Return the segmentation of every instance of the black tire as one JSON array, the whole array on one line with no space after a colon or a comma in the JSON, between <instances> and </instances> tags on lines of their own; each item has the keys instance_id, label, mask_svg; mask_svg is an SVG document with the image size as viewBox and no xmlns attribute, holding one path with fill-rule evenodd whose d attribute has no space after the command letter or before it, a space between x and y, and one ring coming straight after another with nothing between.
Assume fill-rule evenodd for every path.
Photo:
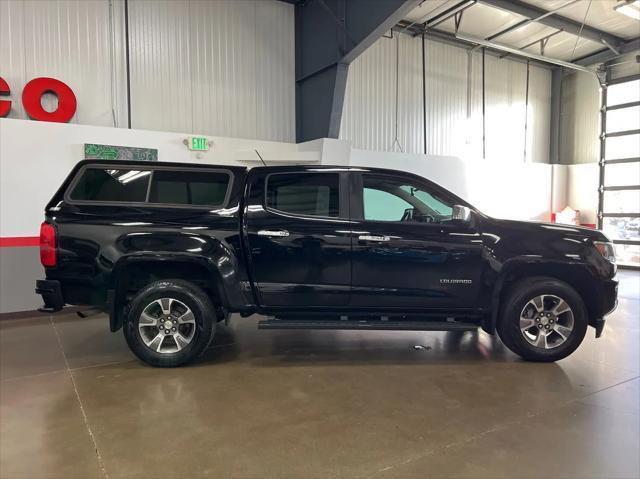
<instances>
[{"instance_id":1,"label":"black tire","mask_svg":"<svg viewBox=\"0 0 640 479\"><path fill-rule=\"evenodd\" d=\"M154 282L146 286L136 294L129 306L123 329L126 341L133 353L141 360L153 366L160 367L175 367L183 365L193 360L205 351L213 338L215 331L216 315L214 307L208 295L194 284L181 280L169 279ZM192 325L184 325L192 335L189 343L175 352L158 352L146 344L139 327L143 310L160 298L170 298L179 302L174 304L187 306L191 311L196 322ZM172 339L166 341L178 350L178 341ZM150 335L155 334L154 327L150 327ZM160 347L164 347L163 343L164 339L159 339ZM144 324L142 328L146 332Z\"/></svg>"},{"instance_id":2,"label":"black tire","mask_svg":"<svg viewBox=\"0 0 640 479\"><path fill-rule=\"evenodd\" d=\"M513 285L505 295L497 327L498 332L505 346L526 360L541 362L553 362L564 358L574 352L584 339L588 325L588 317L584 303L580 295L569 285L562 281L547 277L531 277L519 281ZM554 347L550 340L550 348L538 347L528 341L520 328L520 316L530 300L543 295L554 296L562 299L570 306L573 321L572 330L567 336L565 340ZM541 334L535 329L541 327L538 322L529 331L530 339L534 333ZM556 319L557 326L562 321L567 321L567 317L559 314ZM553 340L559 342L562 337L552 333ZM553 306L554 298L548 298ZM553 330L553 324L549 325Z\"/></svg>"}]
</instances>

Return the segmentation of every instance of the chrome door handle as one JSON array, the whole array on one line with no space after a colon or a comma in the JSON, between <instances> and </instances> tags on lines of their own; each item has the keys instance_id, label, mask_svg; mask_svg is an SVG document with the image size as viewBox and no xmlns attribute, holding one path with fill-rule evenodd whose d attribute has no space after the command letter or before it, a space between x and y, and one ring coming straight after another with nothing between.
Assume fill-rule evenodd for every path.
<instances>
[{"instance_id":1,"label":"chrome door handle","mask_svg":"<svg viewBox=\"0 0 640 479\"><path fill-rule=\"evenodd\" d=\"M367 235L361 235L357 238L361 241L386 242L391 240L392 239L388 236Z\"/></svg>"},{"instance_id":2,"label":"chrome door handle","mask_svg":"<svg viewBox=\"0 0 640 479\"><path fill-rule=\"evenodd\" d=\"M257 232L258 236L275 237L287 237L289 236L289 232L285 230L260 230Z\"/></svg>"}]
</instances>

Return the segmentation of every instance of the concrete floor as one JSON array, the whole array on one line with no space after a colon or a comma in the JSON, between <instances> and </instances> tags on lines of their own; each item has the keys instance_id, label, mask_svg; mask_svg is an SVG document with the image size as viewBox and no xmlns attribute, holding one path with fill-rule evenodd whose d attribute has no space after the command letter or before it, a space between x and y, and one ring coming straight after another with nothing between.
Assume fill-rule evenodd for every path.
<instances>
[{"instance_id":1,"label":"concrete floor","mask_svg":"<svg viewBox=\"0 0 640 479\"><path fill-rule=\"evenodd\" d=\"M506 350L498 340L482 333L257 331L254 319L234 319L229 327L220 329L213 346L201 361L190 367L168 370L150 368L135 359L126 347L122 334L109 334L105 316L82 320L71 314L0 321L0 478L118 478L131 477L166 478L223 477L246 478L435 478L444 477L495 478L598 477L615 478L640 476L640 423L640 273L621 273L620 305L609 321L602 339L594 340L592 328L580 349L569 358L554 364L525 363Z\"/></svg>"}]
</instances>

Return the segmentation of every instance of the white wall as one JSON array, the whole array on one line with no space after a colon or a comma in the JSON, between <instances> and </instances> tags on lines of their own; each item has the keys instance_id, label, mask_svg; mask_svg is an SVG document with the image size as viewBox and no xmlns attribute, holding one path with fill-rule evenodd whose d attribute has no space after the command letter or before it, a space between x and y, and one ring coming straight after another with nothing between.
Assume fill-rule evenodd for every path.
<instances>
[{"instance_id":1,"label":"white wall","mask_svg":"<svg viewBox=\"0 0 640 479\"><path fill-rule=\"evenodd\" d=\"M134 128L282 141L292 141L295 137L294 6L274 0L192 0L170 1L129 0L132 124ZM20 99L23 86L34 77L51 76L67 83L76 93L79 108L71 123L91 125L127 127L124 20L124 2L120 0L0 0L0 76L7 80L12 90L13 109L9 118L26 118ZM45 108L54 109L56 98L50 95L44 101Z\"/></svg>"},{"instance_id":2,"label":"white wall","mask_svg":"<svg viewBox=\"0 0 640 479\"><path fill-rule=\"evenodd\" d=\"M549 221L551 209L552 181L552 165L537 163L507 163L489 160L478 161L447 157L440 157L401 153L374 152L354 149L351 153L350 164L357 166L392 168L415 173L443 186L469 202L485 213L499 218L540 220ZM527 188L523 188L523 184L527 184Z\"/></svg>"},{"instance_id":3,"label":"white wall","mask_svg":"<svg viewBox=\"0 0 640 479\"><path fill-rule=\"evenodd\" d=\"M569 193L568 189L569 173L567 165L560 165L554 164L552 167L552 173L551 207L550 209L551 213L563 210L569 203Z\"/></svg>"},{"instance_id":4,"label":"white wall","mask_svg":"<svg viewBox=\"0 0 640 479\"><path fill-rule=\"evenodd\" d=\"M402 34L394 34L394 38L381 38L351 64L348 76L340 138L351 140L356 148L384 151L423 153L422 71L422 47L420 38ZM456 156L468 159L482 158L482 56L480 51L469 55L466 49L427 39L425 50L427 129L427 154ZM485 58L486 116L486 158L493 160L524 162L525 147L526 63L487 54ZM526 149L528 162L548 162L551 87L551 74L549 69L530 65L528 129ZM398 86L397 143L396 138L396 81ZM469 60L471 64L470 90L467 83ZM396 80L396 61L399 67Z\"/></svg>"},{"instance_id":5,"label":"white wall","mask_svg":"<svg viewBox=\"0 0 640 479\"><path fill-rule=\"evenodd\" d=\"M583 164L567 165L567 191L568 193L567 204L573 208L580 211L581 223L586 224L597 224L598 189L599 179L599 165L596 163L587 163Z\"/></svg>"}]
</instances>

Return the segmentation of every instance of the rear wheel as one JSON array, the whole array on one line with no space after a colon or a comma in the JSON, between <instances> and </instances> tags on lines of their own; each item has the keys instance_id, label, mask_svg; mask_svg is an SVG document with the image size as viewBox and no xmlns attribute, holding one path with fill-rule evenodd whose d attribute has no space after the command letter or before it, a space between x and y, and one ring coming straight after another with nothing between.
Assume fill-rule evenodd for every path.
<instances>
[{"instance_id":1,"label":"rear wheel","mask_svg":"<svg viewBox=\"0 0 640 479\"><path fill-rule=\"evenodd\" d=\"M129 346L136 356L151 365L162 367L173 367L185 364L193 360L205 350L213 337L216 319L214 308L208 296L194 284L180 280L163 280L149 284L138 293L132 301L124 328L124 335Z\"/></svg>"},{"instance_id":2,"label":"rear wheel","mask_svg":"<svg viewBox=\"0 0 640 479\"><path fill-rule=\"evenodd\" d=\"M515 353L528 360L549 362L562 359L572 353L581 343L585 335L588 324L586 309L580 295L568 284L552 278L536 277L519 281L509 292L503 307L498 327L498 332L505 345Z\"/></svg>"}]
</instances>

